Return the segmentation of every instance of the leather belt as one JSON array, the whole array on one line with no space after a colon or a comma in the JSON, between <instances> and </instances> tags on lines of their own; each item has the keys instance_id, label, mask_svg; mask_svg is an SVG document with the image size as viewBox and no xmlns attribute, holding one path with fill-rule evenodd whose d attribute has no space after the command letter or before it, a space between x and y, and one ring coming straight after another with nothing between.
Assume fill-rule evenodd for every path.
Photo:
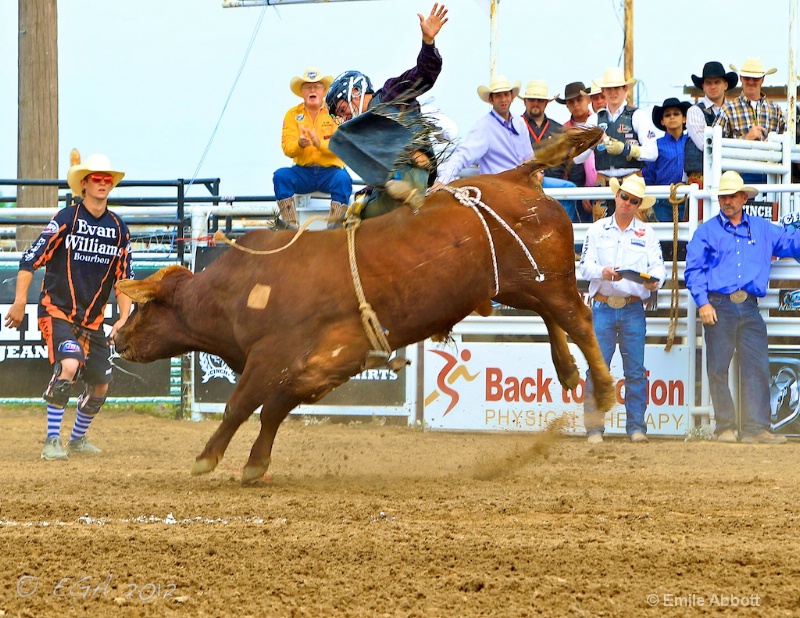
<instances>
[{"instance_id":1,"label":"leather belt","mask_svg":"<svg viewBox=\"0 0 800 618\"><path fill-rule=\"evenodd\" d=\"M743 290L738 290L734 292L729 294L725 294L714 292L709 293L709 296L714 295L725 297L727 297L735 304L740 304L744 302L748 299L750 295L745 291Z\"/></svg>"},{"instance_id":2,"label":"leather belt","mask_svg":"<svg viewBox=\"0 0 800 618\"><path fill-rule=\"evenodd\" d=\"M598 293L593 296L593 300L607 304L611 307L617 309L623 308L629 304L636 302L642 303L644 302L640 297L634 296L629 296L627 297L614 295L610 296L606 296Z\"/></svg>"}]
</instances>

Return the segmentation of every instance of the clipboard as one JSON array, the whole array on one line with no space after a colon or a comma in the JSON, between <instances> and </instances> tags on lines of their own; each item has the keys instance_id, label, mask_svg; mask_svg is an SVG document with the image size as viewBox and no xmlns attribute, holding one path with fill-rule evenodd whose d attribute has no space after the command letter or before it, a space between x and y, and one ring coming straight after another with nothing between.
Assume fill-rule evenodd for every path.
<instances>
[{"instance_id":1,"label":"clipboard","mask_svg":"<svg viewBox=\"0 0 800 618\"><path fill-rule=\"evenodd\" d=\"M647 282L660 281L658 278L652 276L647 273L628 269L624 269L622 270L616 270L615 273L626 279L642 284Z\"/></svg>"}]
</instances>

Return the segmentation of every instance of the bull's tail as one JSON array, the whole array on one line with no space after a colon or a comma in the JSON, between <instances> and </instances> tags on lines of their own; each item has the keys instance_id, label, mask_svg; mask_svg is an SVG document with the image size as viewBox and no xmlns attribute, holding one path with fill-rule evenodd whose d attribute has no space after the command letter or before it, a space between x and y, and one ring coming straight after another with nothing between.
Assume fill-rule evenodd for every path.
<instances>
[{"instance_id":1,"label":"bull's tail","mask_svg":"<svg viewBox=\"0 0 800 618\"><path fill-rule=\"evenodd\" d=\"M506 179L513 181L527 180L536 171L560 165L569 161L588 149L593 147L602 140L604 133L600 128L594 127L585 128L569 127L562 133L547 141L545 145L536 150L534 158L530 159L514 169L500 174Z\"/></svg>"}]
</instances>

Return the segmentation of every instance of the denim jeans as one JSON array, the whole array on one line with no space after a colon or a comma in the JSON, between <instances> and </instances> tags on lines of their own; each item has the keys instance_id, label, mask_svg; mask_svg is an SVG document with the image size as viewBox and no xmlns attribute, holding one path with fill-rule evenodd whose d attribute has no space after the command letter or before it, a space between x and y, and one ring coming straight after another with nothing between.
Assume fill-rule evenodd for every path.
<instances>
[{"instance_id":1,"label":"denim jeans","mask_svg":"<svg viewBox=\"0 0 800 618\"><path fill-rule=\"evenodd\" d=\"M545 176L542 183L542 188L577 188L576 184L567 180ZM576 210L576 200L558 200L562 205L569 216L572 222L578 222Z\"/></svg>"},{"instance_id":2,"label":"denim jeans","mask_svg":"<svg viewBox=\"0 0 800 618\"><path fill-rule=\"evenodd\" d=\"M345 169L336 167L308 166L295 166L280 168L274 172L273 181L275 196L278 200L289 198L296 194L306 194L318 191L331 194L331 200L344 204L349 204L352 188L352 178Z\"/></svg>"},{"instance_id":3,"label":"denim jeans","mask_svg":"<svg viewBox=\"0 0 800 618\"><path fill-rule=\"evenodd\" d=\"M658 222L673 222L673 208L671 203L666 199L658 199L653 206L653 210ZM682 222L685 208L685 201L678 206L678 220Z\"/></svg>"},{"instance_id":4,"label":"denim jeans","mask_svg":"<svg viewBox=\"0 0 800 618\"><path fill-rule=\"evenodd\" d=\"M728 295L712 293L708 297L717 314L717 323L703 326L707 358L707 372L715 417L717 434L729 429L736 429L736 418L733 400L728 383L729 369L735 350L739 356L742 398L740 414L743 436L754 435L770 428L770 401L769 388L770 378L768 343L766 326L758 308L757 298L751 295L745 302L738 304L732 302Z\"/></svg>"},{"instance_id":5,"label":"denim jeans","mask_svg":"<svg viewBox=\"0 0 800 618\"><path fill-rule=\"evenodd\" d=\"M625 383L626 431L629 436L635 431L646 433L645 413L647 402L647 380L644 362L646 320L643 303L634 302L620 309L615 309L604 303L592 300L592 308L594 328L600 349L605 361L609 366L618 343L622 360ZM595 409L591 377L587 371L584 405L585 422L587 435L604 432L604 425L594 423L591 418Z\"/></svg>"}]
</instances>

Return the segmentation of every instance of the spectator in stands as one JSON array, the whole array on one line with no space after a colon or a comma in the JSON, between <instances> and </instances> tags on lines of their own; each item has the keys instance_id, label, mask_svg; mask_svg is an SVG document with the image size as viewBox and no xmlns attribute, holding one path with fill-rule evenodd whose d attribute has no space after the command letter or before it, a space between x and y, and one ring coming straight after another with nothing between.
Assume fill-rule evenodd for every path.
<instances>
[{"instance_id":1,"label":"spectator in stands","mask_svg":"<svg viewBox=\"0 0 800 618\"><path fill-rule=\"evenodd\" d=\"M610 178L623 178L641 169L644 162L655 160L658 154L654 129L650 117L644 110L628 106L626 100L629 87L636 84L637 80L633 77L626 79L622 68L613 67L606 69L604 76L597 81L607 101L607 106L587 121L590 126L598 126L606 132L606 138L595 150L595 161L598 174L597 186L608 186ZM601 202L595 204L595 219L612 213L615 206L615 201Z\"/></svg>"},{"instance_id":2,"label":"spectator in stands","mask_svg":"<svg viewBox=\"0 0 800 618\"><path fill-rule=\"evenodd\" d=\"M602 90L597 84L597 80L593 80L591 84L591 88L589 91L590 103L592 108L592 112L596 113L605 108L607 103Z\"/></svg>"},{"instance_id":3,"label":"spectator in stands","mask_svg":"<svg viewBox=\"0 0 800 618\"><path fill-rule=\"evenodd\" d=\"M665 135L657 140L658 155L656 159L645 163L642 172L645 181L648 186L668 186L674 183L681 183L685 180L684 162L686 143L689 138L684 132L687 110L691 107L691 103L672 97L665 100L661 106L654 106L652 113L653 124L660 130L665 131ZM667 199L658 199L653 208L656 220L662 222L673 221L673 206ZM679 221L683 220L684 208L683 202L679 206L678 217Z\"/></svg>"},{"instance_id":4,"label":"spectator in stands","mask_svg":"<svg viewBox=\"0 0 800 618\"><path fill-rule=\"evenodd\" d=\"M588 90L582 82L573 82L565 86L563 98L557 96L555 100L558 104L565 104L571 115L569 120L563 124L563 128L576 127L585 127L590 115L590 105L591 101ZM594 150L588 150L586 160L580 164L574 162L567 173L567 179L571 181L580 187L595 187L597 173L595 167ZM576 213L575 222L592 222L592 200L582 200L576 207ZM602 92L598 89L601 97Z\"/></svg>"},{"instance_id":5,"label":"spectator in stands","mask_svg":"<svg viewBox=\"0 0 800 618\"><path fill-rule=\"evenodd\" d=\"M337 125L323 105L326 91L333 81L332 76L323 76L317 68L308 68L301 76L290 79L290 90L304 100L288 110L284 117L281 140L283 152L293 160L293 166L276 169L273 178L274 189L281 218L288 228L298 228L295 194L304 194L320 191L331 194L330 213L328 219L328 227L340 225L352 194L352 178L344 168L344 163L330 151L329 143Z\"/></svg>"},{"instance_id":6,"label":"spectator in stands","mask_svg":"<svg viewBox=\"0 0 800 618\"><path fill-rule=\"evenodd\" d=\"M692 74L691 78L695 86L703 91L704 96L697 104L690 107L686 115L686 124L687 132L691 142L686 144L684 169L689 183L697 183L702 187L704 139L704 132L707 126L712 126L719 115L724 104L726 92L736 86L738 82L738 75L734 72L725 72L722 64L717 61L709 61L704 66L701 76Z\"/></svg>"},{"instance_id":7,"label":"spectator in stands","mask_svg":"<svg viewBox=\"0 0 800 618\"><path fill-rule=\"evenodd\" d=\"M525 92L519 97L525 102L526 111L522 116L529 134L534 152L554 136L563 131L562 125L556 121L547 117L545 113L546 105L553 100L549 95L546 82L539 80L533 80L527 83ZM566 178L566 164L544 170L545 179L542 184L543 188L574 188L578 185ZM573 222L577 220L575 200L560 200ZM584 159L589 155L582 153Z\"/></svg>"},{"instance_id":8,"label":"spectator in stands","mask_svg":"<svg viewBox=\"0 0 800 618\"><path fill-rule=\"evenodd\" d=\"M445 162L439 166L437 181L433 186L433 190L452 181L462 170L476 163L478 164L480 173L497 173L516 167L533 156L533 151L526 127L521 117L511 113L511 105L521 89L518 81L512 84L503 76L493 76L487 86L479 86L477 92L481 100L491 104L492 109L478 121Z\"/></svg>"},{"instance_id":9,"label":"spectator in stands","mask_svg":"<svg viewBox=\"0 0 800 618\"><path fill-rule=\"evenodd\" d=\"M720 113L714 124L722 127L722 137L727 138L761 141L765 140L770 132L783 133L787 127L781 108L776 104L768 100L761 90L765 76L775 73L778 69L772 68L766 71L760 58L747 58L739 70L731 63L730 68L739 74L742 85L742 92L740 96L722 106ZM766 183L766 174L744 173L742 177L745 183Z\"/></svg>"},{"instance_id":10,"label":"spectator in stands","mask_svg":"<svg viewBox=\"0 0 800 618\"><path fill-rule=\"evenodd\" d=\"M594 328L602 354L609 366L618 344L622 360L625 383L626 432L633 443L647 442L645 414L647 403L647 380L644 359L646 328L644 303L664 282L666 273L659 242L652 226L647 225L636 217L637 210L650 208L655 200L650 196L645 196L646 186L641 176L632 173L620 183L615 177L608 182L615 194L616 207L613 215L594 222L588 229L579 265L580 272L589 283ZM591 377L587 371L584 405L584 420L589 443L595 444L603 442L604 420L595 407Z\"/></svg>"},{"instance_id":11,"label":"spectator in stands","mask_svg":"<svg viewBox=\"0 0 800 618\"><path fill-rule=\"evenodd\" d=\"M341 124L358 117L362 112L381 106L404 116L404 122L416 130L423 125L421 107L417 97L429 91L434 85L442 69L442 58L435 44L435 38L448 20L448 11L444 4L435 3L429 15L417 14L422 35L422 46L417 58L415 67L406 71L397 77L388 79L378 91L374 91L369 77L358 71L351 70L341 74L334 81L326 97L326 103L330 112ZM410 152L398 151L392 180L403 180L409 191L423 195L436 177L436 155L429 139L436 139L432 134L415 139L414 144L418 148ZM362 217L376 216L392 210L398 203L380 187L371 186L359 193L359 207ZM370 123L356 123L341 128L352 135L358 151L358 142L373 140L380 129Z\"/></svg>"},{"instance_id":12,"label":"spectator in stands","mask_svg":"<svg viewBox=\"0 0 800 618\"><path fill-rule=\"evenodd\" d=\"M69 168L67 180L74 195L82 195L82 201L59 210L37 239L22 256L17 277L15 299L6 316L5 326L20 328L24 317L28 293L36 269L45 267L46 271L39 298L38 323L48 349L53 375L43 397L47 403L47 434L41 456L45 460L65 460L69 453L100 453L100 449L86 440L86 432L103 405L111 378L109 339L104 332L104 318L107 302L117 280L132 278L130 235L125 223L107 208L108 195L124 176L123 172L115 171L105 155L96 154ZM77 415L65 451L62 446L60 431L64 413L74 384L81 378L86 385L77 402ZM127 320L132 305L131 298L117 292L119 315L110 332L111 339Z\"/></svg>"},{"instance_id":13,"label":"spectator in stands","mask_svg":"<svg viewBox=\"0 0 800 618\"><path fill-rule=\"evenodd\" d=\"M716 423L716 434L718 442L733 443L737 441L735 408L728 384L729 370L734 351L738 352L743 399L740 414L742 443L784 444L786 437L772 434L770 430L770 373L767 331L757 301L766 295L773 256L800 258L800 234L775 225L765 219L749 215L743 211L744 204L759 193L754 187L745 185L741 176L736 171L728 171L721 175L718 191L719 213L699 226L688 244L685 274L686 285L698 308L698 315L703 324L707 361L707 372Z\"/></svg>"}]
</instances>

